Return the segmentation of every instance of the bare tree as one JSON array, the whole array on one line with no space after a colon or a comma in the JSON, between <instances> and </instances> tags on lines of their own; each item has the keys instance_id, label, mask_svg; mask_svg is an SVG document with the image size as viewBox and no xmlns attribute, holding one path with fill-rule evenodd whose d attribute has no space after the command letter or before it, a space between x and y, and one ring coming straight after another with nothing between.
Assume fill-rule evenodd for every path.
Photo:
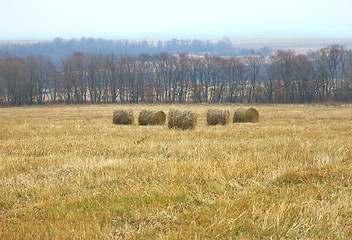
<instances>
[{"instance_id":1,"label":"bare tree","mask_svg":"<svg viewBox=\"0 0 352 240\"><path fill-rule=\"evenodd\" d=\"M228 91L227 100L229 102L235 102L239 101L243 102L244 98L244 94L245 82L244 76L245 66L242 61L241 58L232 58L226 61L226 75Z\"/></svg>"},{"instance_id":2,"label":"bare tree","mask_svg":"<svg viewBox=\"0 0 352 240\"><path fill-rule=\"evenodd\" d=\"M99 55L93 54L89 54L86 56L87 70L87 75L88 89L91 103L99 103L100 101L101 96L100 91L100 80L101 62L101 58Z\"/></svg>"},{"instance_id":3,"label":"bare tree","mask_svg":"<svg viewBox=\"0 0 352 240\"><path fill-rule=\"evenodd\" d=\"M344 47L337 45L333 45L325 48L320 49L313 53L313 57L315 66L315 76L320 83L320 97L321 101L325 101L326 98L330 99L332 91L335 97L337 94L337 77L341 69L341 65L343 60Z\"/></svg>"},{"instance_id":4,"label":"bare tree","mask_svg":"<svg viewBox=\"0 0 352 240\"><path fill-rule=\"evenodd\" d=\"M283 83L283 89L284 93L283 97L284 97L283 101L286 103L287 102L291 102L291 103L295 102L296 86L295 87L294 77L294 73L296 60L295 56L296 57L295 53L291 50L283 51L285 50L279 50L270 56L270 61L274 70L279 81Z\"/></svg>"},{"instance_id":5,"label":"bare tree","mask_svg":"<svg viewBox=\"0 0 352 240\"><path fill-rule=\"evenodd\" d=\"M267 102L272 103L274 100L275 95L274 97L275 84L278 78L278 75L274 64L269 64L267 67L265 72L266 76L265 80L264 81L264 92L266 96L264 98Z\"/></svg>"},{"instance_id":6,"label":"bare tree","mask_svg":"<svg viewBox=\"0 0 352 240\"><path fill-rule=\"evenodd\" d=\"M115 55L113 54L108 54L110 55L106 55L104 59L104 63L105 71L107 79L107 87L109 92L110 100L113 103L115 103L117 99L118 89L117 90L118 82L117 63L117 59Z\"/></svg>"},{"instance_id":7,"label":"bare tree","mask_svg":"<svg viewBox=\"0 0 352 240\"><path fill-rule=\"evenodd\" d=\"M344 69L344 73L341 83L342 81L341 89L342 87L342 95L341 100L347 102L351 102L352 100L352 49L349 49L351 50L345 52L344 62L344 66L343 71Z\"/></svg>"},{"instance_id":8,"label":"bare tree","mask_svg":"<svg viewBox=\"0 0 352 240\"><path fill-rule=\"evenodd\" d=\"M298 92L297 101L302 103L305 102L312 102L313 98L314 95L317 89L317 87L316 83L312 77L311 74L313 66L313 62L305 55L300 54L295 57L295 67L294 76Z\"/></svg>"},{"instance_id":9,"label":"bare tree","mask_svg":"<svg viewBox=\"0 0 352 240\"><path fill-rule=\"evenodd\" d=\"M153 64L155 73L156 83L156 100L159 101L171 101L171 84L173 76L172 77L173 72L171 60L173 56L165 52L160 53L153 56Z\"/></svg>"},{"instance_id":10,"label":"bare tree","mask_svg":"<svg viewBox=\"0 0 352 240\"><path fill-rule=\"evenodd\" d=\"M56 66L50 61L48 61L47 70L47 77L49 88L48 86L50 96L50 100L55 103L56 102L58 97L62 97L60 95L60 91L62 87L61 82L61 74L58 70Z\"/></svg>"},{"instance_id":11,"label":"bare tree","mask_svg":"<svg viewBox=\"0 0 352 240\"><path fill-rule=\"evenodd\" d=\"M189 72L190 68L189 61L189 56L184 53L180 53L178 57L175 62L175 66L176 70L174 75L175 79L174 87L176 88L178 102L185 102L186 100L187 95L189 87Z\"/></svg>"},{"instance_id":12,"label":"bare tree","mask_svg":"<svg viewBox=\"0 0 352 240\"><path fill-rule=\"evenodd\" d=\"M244 60L246 65L246 68L247 76L249 84L249 88L247 96L247 101L250 102L257 101L256 90L256 85L260 76L263 65L263 58L261 55L257 55L253 53L249 55L245 56Z\"/></svg>"},{"instance_id":13,"label":"bare tree","mask_svg":"<svg viewBox=\"0 0 352 240\"><path fill-rule=\"evenodd\" d=\"M48 60L44 59L44 57L42 56L28 56L26 59L26 64L27 66L26 71L28 71L28 80L29 90L28 88L29 94L30 100L29 100L31 104L34 103L34 97L38 104L44 104L45 100L45 94L49 87L48 76L47 77L48 71Z\"/></svg>"},{"instance_id":14,"label":"bare tree","mask_svg":"<svg viewBox=\"0 0 352 240\"><path fill-rule=\"evenodd\" d=\"M8 57L4 59L3 65L4 63L3 77L5 84L7 98L8 102L12 105L19 105L27 103L30 103L29 93L28 89L29 89L28 79L26 71L25 72L26 67L24 59L19 58L15 57Z\"/></svg>"}]
</instances>

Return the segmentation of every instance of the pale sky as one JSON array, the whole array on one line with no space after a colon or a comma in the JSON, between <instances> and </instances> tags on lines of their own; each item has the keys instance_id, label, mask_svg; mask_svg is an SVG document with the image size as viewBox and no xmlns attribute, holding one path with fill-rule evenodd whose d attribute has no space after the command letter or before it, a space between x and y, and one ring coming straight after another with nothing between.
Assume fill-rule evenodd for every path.
<instances>
[{"instance_id":1,"label":"pale sky","mask_svg":"<svg viewBox=\"0 0 352 240\"><path fill-rule=\"evenodd\" d=\"M91 37L98 38L148 39L171 38L220 38L227 37L231 38L264 37L352 37L352 0L197 0L76 0L0 0L0 40L23 39L51 39L56 37L69 38Z\"/></svg>"}]
</instances>

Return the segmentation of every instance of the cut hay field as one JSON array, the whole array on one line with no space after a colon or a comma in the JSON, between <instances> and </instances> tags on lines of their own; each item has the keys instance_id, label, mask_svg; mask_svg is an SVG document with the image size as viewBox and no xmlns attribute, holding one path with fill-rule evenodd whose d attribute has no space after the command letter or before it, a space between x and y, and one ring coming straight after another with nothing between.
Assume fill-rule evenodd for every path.
<instances>
[{"instance_id":1,"label":"cut hay field","mask_svg":"<svg viewBox=\"0 0 352 240\"><path fill-rule=\"evenodd\" d=\"M212 108L229 109L231 118L239 105L86 105L82 106L59 106L0 108L0 239L138 239L175 239L298 238L343 239L352 238L352 106L292 105L263 105L255 106L260 115L259 123L234 123L212 126L206 125L206 111ZM198 117L196 128L192 130L171 130L164 126L137 126L138 113L144 108L164 110L167 114L170 108L194 111ZM135 123L129 126L112 124L113 110L134 108Z\"/></svg>"}]
</instances>

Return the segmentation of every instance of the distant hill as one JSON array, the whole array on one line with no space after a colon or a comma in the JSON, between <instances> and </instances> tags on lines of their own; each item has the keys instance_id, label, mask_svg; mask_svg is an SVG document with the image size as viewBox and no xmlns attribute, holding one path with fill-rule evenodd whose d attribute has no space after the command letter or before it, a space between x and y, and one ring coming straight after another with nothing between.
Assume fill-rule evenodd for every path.
<instances>
[{"instance_id":1,"label":"distant hill","mask_svg":"<svg viewBox=\"0 0 352 240\"><path fill-rule=\"evenodd\" d=\"M76 39L66 39L56 38L56 39L44 41L39 40L21 41L17 40L11 41L0 41L0 52L7 53L20 57L24 57L30 55L40 55L50 58L53 62L58 64L62 58L70 55L74 52L79 51L85 53L108 54L112 53L118 56L123 55L138 55L144 53L152 55L162 52L167 52L172 54L187 53L204 55L204 54L228 57L246 55L251 51L267 55L278 49L292 49L299 53L305 53L319 49L327 46L336 44L345 46L347 48L352 48L352 38L263 38L231 39L227 38L219 39L197 39L139 40L101 39L86 38Z\"/></svg>"}]
</instances>

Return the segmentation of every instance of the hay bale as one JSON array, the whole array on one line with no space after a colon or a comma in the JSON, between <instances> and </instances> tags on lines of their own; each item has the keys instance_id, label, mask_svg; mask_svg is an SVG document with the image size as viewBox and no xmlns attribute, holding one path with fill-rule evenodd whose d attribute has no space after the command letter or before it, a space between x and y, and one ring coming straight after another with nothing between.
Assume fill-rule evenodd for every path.
<instances>
[{"instance_id":1,"label":"hay bale","mask_svg":"<svg viewBox=\"0 0 352 240\"><path fill-rule=\"evenodd\" d=\"M250 122L255 123L259 121L259 114L257 110L253 108L238 108L234 115L233 121L234 123L239 122Z\"/></svg>"},{"instance_id":2,"label":"hay bale","mask_svg":"<svg viewBox=\"0 0 352 240\"><path fill-rule=\"evenodd\" d=\"M209 109L207 113L207 121L208 125L214 125L221 124L223 125L227 124L227 123L229 119L229 110L210 109Z\"/></svg>"},{"instance_id":3,"label":"hay bale","mask_svg":"<svg viewBox=\"0 0 352 240\"><path fill-rule=\"evenodd\" d=\"M169 128L182 129L191 129L195 128L196 122L197 124L197 119L196 115L192 112L191 111L177 110L171 110L169 111L168 120L168 126Z\"/></svg>"},{"instance_id":4,"label":"hay bale","mask_svg":"<svg viewBox=\"0 0 352 240\"><path fill-rule=\"evenodd\" d=\"M129 109L127 110L115 110L113 113L113 124L122 124L126 125L133 124L134 119L133 110Z\"/></svg>"},{"instance_id":5,"label":"hay bale","mask_svg":"<svg viewBox=\"0 0 352 240\"><path fill-rule=\"evenodd\" d=\"M166 115L163 111L153 110L149 110L145 109L140 112L138 120L139 121L139 125L164 125L166 120Z\"/></svg>"}]
</instances>

